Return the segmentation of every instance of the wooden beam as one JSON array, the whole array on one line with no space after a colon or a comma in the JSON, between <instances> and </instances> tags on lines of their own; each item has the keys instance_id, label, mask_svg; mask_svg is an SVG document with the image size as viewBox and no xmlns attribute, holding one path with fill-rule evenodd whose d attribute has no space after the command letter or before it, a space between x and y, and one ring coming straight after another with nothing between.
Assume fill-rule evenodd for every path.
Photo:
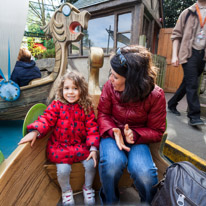
<instances>
[{"instance_id":1,"label":"wooden beam","mask_svg":"<svg viewBox=\"0 0 206 206\"><path fill-rule=\"evenodd\" d=\"M143 0L142 2L151 16L152 18L152 20L153 18L159 27L160 28L162 28L162 24L160 23L159 18L158 20L154 14L154 11L149 7L148 6Z\"/></svg>"},{"instance_id":2,"label":"wooden beam","mask_svg":"<svg viewBox=\"0 0 206 206\"><path fill-rule=\"evenodd\" d=\"M82 10L86 10L92 14L103 10L107 10L111 8L115 8L116 9L118 7L124 7L129 5L130 6L132 5L130 4L135 4L143 2L140 0L124 0L118 1L120 0L113 0L115 1L110 1L101 3L99 4L95 4L94 6L90 6L82 8L80 8L80 12Z\"/></svg>"},{"instance_id":3,"label":"wooden beam","mask_svg":"<svg viewBox=\"0 0 206 206\"><path fill-rule=\"evenodd\" d=\"M140 5L135 5L135 8L134 13L132 19L133 19L132 24L132 32L131 43L134 44L138 44L139 40L139 37L142 33L143 23L144 9L144 5L142 4L138 4Z\"/></svg>"}]
</instances>

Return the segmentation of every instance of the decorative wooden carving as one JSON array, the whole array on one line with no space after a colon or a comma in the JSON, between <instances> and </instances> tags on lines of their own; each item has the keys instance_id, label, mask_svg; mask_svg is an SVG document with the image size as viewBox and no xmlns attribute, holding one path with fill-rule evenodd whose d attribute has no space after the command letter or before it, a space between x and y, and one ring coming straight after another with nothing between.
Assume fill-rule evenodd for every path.
<instances>
[{"instance_id":1,"label":"decorative wooden carving","mask_svg":"<svg viewBox=\"0 0 206 206\"><path fill-rule=\"evenodd\" d=\"M87 29L88 25L88 21L91 15L87 11L83 11L81 12L76 8L72 5L68 3L65 3L55 12L50 21L46 26L42 28L45 33L46 34L51 37L52 37L55 44L55 49L56 53L55 62L54 72L56 73L57 77L50 92L48 101L52 100L54 96L55 87L58 82L59 78L62 76L65 71L67 67L68 61L67 63L68 53L68 45L72 42L76 42L80 40L83 36L83 34L81 30L77 33L75 29L79 26L83 29Z\"/></svg>"}]
</instances>

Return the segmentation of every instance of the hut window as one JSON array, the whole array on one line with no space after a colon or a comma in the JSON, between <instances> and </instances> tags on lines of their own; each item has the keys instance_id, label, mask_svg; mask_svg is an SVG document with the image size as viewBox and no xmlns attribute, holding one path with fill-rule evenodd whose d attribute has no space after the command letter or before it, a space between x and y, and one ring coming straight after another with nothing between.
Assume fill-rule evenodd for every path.
<instances>
[{"instance_id":1,"label":"hut window","mask_svg":"<svg viewBox=\"0 0 206 206\"><path fill-rule=\"evenodd\" d=\"M126 14L122 14L118 15L118 19L117 34L117 48L120 47L124 47L122 46L128 45L130 44L131 34L131 13L124 13Z\"/></svg>"},{"instance_id":2,"label":"hut window","mask_svg":"<svg viewBox=\"0 0 206 206\"><path fill-rule=\"evenodd\" d=\"M151 20L146 16L148 15L144 15L143 22L143 27L142 34L146 36L146 45L144 45L148 48L152 47L151 46L150 44L151 32L152 28L151 27Z\"/></svg>"},{"instance_id":3,"label":"hut window","mask_svg":"<svg viewBox=\"0 0 206 206\"><path fill-rule=\"evenodd\" d=\"M114 15L110 15L105 17L97 18L90 20L88 24L88 28L87 31L84 31L85 35L83 39L83 55L88 55L89 49L91 47L101 47L106 55L108 53L113 49L114 43Z\"/></svg>"}]
</instances>

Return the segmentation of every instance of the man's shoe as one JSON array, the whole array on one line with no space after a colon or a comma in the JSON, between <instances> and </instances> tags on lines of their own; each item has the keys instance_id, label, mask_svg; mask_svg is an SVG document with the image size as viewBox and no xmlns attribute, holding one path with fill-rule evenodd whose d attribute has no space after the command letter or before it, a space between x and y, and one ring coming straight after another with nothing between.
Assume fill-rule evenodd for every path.
<instances>
[{"instance_id":1,"label":"man's shoe","mask_svg":"<svg viewBox=\"0 0 206 206\"><path fill-rule=\"evenodd\" d=\"M200 125L204 125L204 124L203 120L199 119L190 119L188 123L189 125L194 126Z\"/></svg>"},{"instance_id":2,"label":"man's shoe","mask_svg":"<svg viewBox=\"0 0 206 206\"><path fill-rule=\"evenodd\" d=\"M177 116L181 116L181 113L174 107L168 107L169 112L170 112L176 115Z\"/></svg>"}]
</instances>

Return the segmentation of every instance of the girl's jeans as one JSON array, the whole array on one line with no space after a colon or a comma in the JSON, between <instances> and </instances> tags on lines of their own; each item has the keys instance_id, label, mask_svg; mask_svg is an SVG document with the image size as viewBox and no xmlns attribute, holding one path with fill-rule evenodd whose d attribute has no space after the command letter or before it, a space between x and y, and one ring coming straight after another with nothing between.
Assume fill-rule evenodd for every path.
<instances>
[{"instance_id":1,"label":"girl's jeans","mask_svg":"<svg viewBox=\"0 0 206 206\"><path fill-rule=\"evenodd\" d=\"M60 185L61 189L63 193L71 189L70 180L71 165L69 164L56 164L57 168L57 175L58 181ZM85 187L90 189L92 186L96 171L96 168L94 168L94 162L92 158L91 159L87 161L87 160L82 161L82 163L85 169Z\"/></svg>"},{"instance_id":2,"label":"girl's jeans","mask_svg":"<svg viewBox=\"0 0 206 206\"><path fill-rule=\"evenodd\" d=\"M118 183L123 173L124 168L126 167L131 177L134 181L134 184L139 193L142 202L150 203L156 191L152 186L158 183L157 173L157 169L152 159L150 151L149 146L145 144L133 145L127 145L131 148L130 152L122 151L118 148L114 139L110 138L103 139L102 137L100 144L100 161L99 166L100 180L102 184L102 187L100 191L100 197L102 204L117 204L119 201L119 196Z\"/></svg>"}]
</instances>

